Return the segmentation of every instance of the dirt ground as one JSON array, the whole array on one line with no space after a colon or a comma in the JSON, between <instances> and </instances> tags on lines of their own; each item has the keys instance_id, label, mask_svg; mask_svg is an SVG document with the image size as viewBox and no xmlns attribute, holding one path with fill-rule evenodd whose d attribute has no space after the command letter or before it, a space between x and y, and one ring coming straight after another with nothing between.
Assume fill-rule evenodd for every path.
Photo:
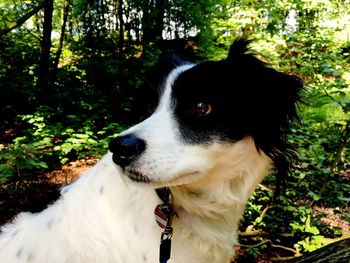
<instances>
[{"instance_id":1,"label":"dirt ground","mask_svg":"<svg viewBox=\"0 0 350 263\"><path fill-rule=\"evenodd\" d=\"M47 173L32 174L30 177L23 173L22 178L15 180L5 185L0 185L0 225L10 221L16 214L23 211L34 212L38 212L44 209L49 204L55 201L60 196L59 191L62 186L70 183L86 171L99 160L95 158L89 158L67 163L69 164L63 165L61 169L52 171Z\"/></svg>"}]
</instances>

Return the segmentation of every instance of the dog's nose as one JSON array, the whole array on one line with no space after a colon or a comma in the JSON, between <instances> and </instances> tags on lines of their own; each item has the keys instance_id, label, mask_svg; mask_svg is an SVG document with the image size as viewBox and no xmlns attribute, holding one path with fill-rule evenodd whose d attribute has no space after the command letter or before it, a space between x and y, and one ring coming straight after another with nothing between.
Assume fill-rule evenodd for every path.
<instances>
[{"instance_id":1,"label":"dog's nose","mask_svg":"<svg viewBox=\"0 0 350 263\"><path fill-rule=\"evenodd\" d=\"M131 134L129 135L122 136L112 139L109 144L109 150L113 153L113 157L112 158L115 163L123 168L124 168L139 157L140 154L146 149L146 145L144 141L144 140L141 139Z\"/></svg>"}]
</instances>

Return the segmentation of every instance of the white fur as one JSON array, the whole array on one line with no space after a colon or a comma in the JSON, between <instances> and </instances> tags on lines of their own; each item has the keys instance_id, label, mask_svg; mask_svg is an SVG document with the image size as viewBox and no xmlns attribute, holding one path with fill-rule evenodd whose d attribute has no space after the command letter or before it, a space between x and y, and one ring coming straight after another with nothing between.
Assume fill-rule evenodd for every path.
<instances>
[{"instance_id":1,"label":"white fur","mask_svg":"<svg viewBox=\"0 0 350 263\"><path fill-rule=\"evenodd\" d=\"M172 83L179 73L191 67L187 65L179 68L172 72L165 83L163 95L158 108L152 116L139 124L122 133L124 135L132 133L147 142L146 150L132 167L152 179L153 183L135 183L128 179L121 169L112 162L110 152L86 174L62 190L62 198L39 214L22 213L18 215L14 222L3 227L3 232L0 236L0 262L12 263L27 262L44 263L67 262L71 263L138 262L158 263L159 245L161 230L154 220L154 208L161 202L154 191L154 187L169 186L172 191L175 209L178 215L173 222L174 231L171 258L170 263L225 263L234 255L233 245L236 241L237 226L244 209L246 202L258 183L271 167L271 161L263 152L258 152L252 138L248 136L235 143L214 142L210 145L193 145L181 143L179 136L179 129L173 115L170 100Z\"/></svg>"},{"instance_id":2,"label":"white fur","mask_svg":"<svg viewBox=\"0 0 350 263\"><path fill-rule=\"evenodd\" d=\"M189 147L180 143L179 130L173 116L171 105L171 91L172 85L178 75L182 72L192 67L192 63L177 68L170 73L164 84L164 90L158 106L155 112L150 117L120 134L122 136L131 133L145 141L147 145L146 152L133 164L133 168L146 175L153 180L162 182L168 185L168 180L172 180L176 177L178 178L188 174L197 173L199 169L205 165L202 161L202 158L197 158L196 151L197 147ZM191 177L184 178L186 180ZM175 182L181 184L182 182Z\"/></svg>"}]
</instances>

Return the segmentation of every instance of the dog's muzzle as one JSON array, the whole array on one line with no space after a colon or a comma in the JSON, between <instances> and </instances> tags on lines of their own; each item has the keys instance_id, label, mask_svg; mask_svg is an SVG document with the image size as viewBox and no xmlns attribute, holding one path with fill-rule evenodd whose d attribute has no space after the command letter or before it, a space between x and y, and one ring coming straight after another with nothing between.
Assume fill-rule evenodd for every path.
<instances>
[{"instance_id":1,"label":"dog's muzzle","mask_svg":"<svg viewBox=\"0 0 350 263\"><path fill-rule=\"evenodd\" d=\"M129 135L122 136L112 139L109 144L109 150L113 153L113 157L112 158L115 163L123 168L123 169L128 166L134 161L144 152L146 148L146 144L145 141L139 138L134 135L131 134Z\"/></svg>"}]
</instances>

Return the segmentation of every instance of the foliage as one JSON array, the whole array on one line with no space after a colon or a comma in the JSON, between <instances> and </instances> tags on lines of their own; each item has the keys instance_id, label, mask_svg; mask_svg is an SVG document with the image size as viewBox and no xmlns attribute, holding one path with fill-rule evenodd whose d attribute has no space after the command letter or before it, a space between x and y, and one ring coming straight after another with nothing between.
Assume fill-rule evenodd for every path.
<instances>
[{"instance_id":1,"label":"foliage","mask_svg":"<svg viewBox=\"0 0 350 263\"><path fill-rule=\"evenodd\" d=\"M28 144L22 144L24 145L19 144L21 138L17 138L16 142L13 144L8 146L0 151L0 159L2 163L0 166L0 182L1 184L5 183L8 179L12 177L16 177L21 178L21 172L25 170L38 169L45 169L49 167L40 158L42 154L38 151L34 145Z\"/></svg>"},{"instance_id":2,"label":"foliage","mask_svg":"<svg viewBox=\"0 0 350 263\"><path fill-rule=\"evenodd\" d=\"M53 165L58 161L63 164L69 161L90 156L99 156L105 153L108 147L108 140L124 128L119 123L110 123L103 127L97 127L93 118L89 118L83 123L81 123L81 116L72 115L66 116L66 123L52 123L52 118L56 117L51 109L47 108L39 112L20 116L22 121L27 122L28 128L22 132L26 135L24 136L15 138L12 144L7 144L5 148L0 151L0 160L4 163L0 165L0 179L2 184L12 177L19 177L22 170L34 170L46 169Z\"/></svg>"},{"instance_id":3,"label":"foliage","mask_svg":"<svg viewBox=\"0 0 350 263\"><path fill-rule=\"evenodd\" d=\"M248 34L260 39L255 45L255 49L268 56L269 63L285 72L296 74L304 80L306 90L303 95L303 99L307 103L299 105L302 122L294 127L290 142L295 145L299 152L300 159L288 176L278 196L274 194L276 187L274 174L267 178L264 183L271 189L259 188L252 197L246 209L245 219L242 223L242 230L252 229L263 230L276 243L280 240L290 248L294 248L294 254L297 255L301 252L314 250L326 244L325 238L329 237L334 238L340 235L339 229L322 224L315 215L313 208L317 206L337 207L348 216L349 212L346 204L349 199L349 179L345 173L349 168L349 130L350 116L349 111L350 93L349 44L345 34L350 34L343 21L349 21L349 14L345 2L333 1L284 1L280 2L268 1L234 1L230 8L229 19L215 19L212 25L217 42L216 52L212 53L214 57L222 57L225 50L234 37L234 32L239 32L243 35ZM248 248L254 248L254 255L257 249L264 251L265 247L252 245ZM243 242L252 243L242 235Z\"/></svg>"},{"instance_id":4,"label":"foliage","mask_svg":"<svg viewBox=\"0 0 350 263\"><path fill-rule=\"evenodd\" d=\"M142 1L138 0L118 1L57 0L53 11L49 73L43 81L40 77L39 70L43 52L44 10L37 12L10 32L2 35L3 30L14 25L39 4L32 1L4 0L0 5L0 116L7 116L0 121L0 184L13 180L20 180L23 173L52 169L58 163L63 163L82 157L103 154L107 149L108 140L127 126L137 121L140 114L134 112L132 105L148 69L160 55L174 52L187 59L198 60L203 58L220 59L225 55L232 40L238 36L248 36L256 40L253 45L258 56L283 72L297 75L305 81L304 104L300 105L301 122L294 125L290 141L299 151L299 160L293 164L291 173L281 183L272 173L255 192L247 206L241 230L253 229L264 236L242 237L253 257L257 257L270 249L284 247L285 255L298 254L316 249L325 244L327 238L337 238L342 234L340 229L321 222L315 211L315 207L328 207L340 212L342 220L349 221L350 211L346 205L350 198L350 181L349 177L350 161L350 84L349 1L327 0L298 1L294 0L275 1L269 0L258 1L246 0L175 1L168 0ZM38 84L46 81L44 93Z\"/></svg>"}]
</instances>

